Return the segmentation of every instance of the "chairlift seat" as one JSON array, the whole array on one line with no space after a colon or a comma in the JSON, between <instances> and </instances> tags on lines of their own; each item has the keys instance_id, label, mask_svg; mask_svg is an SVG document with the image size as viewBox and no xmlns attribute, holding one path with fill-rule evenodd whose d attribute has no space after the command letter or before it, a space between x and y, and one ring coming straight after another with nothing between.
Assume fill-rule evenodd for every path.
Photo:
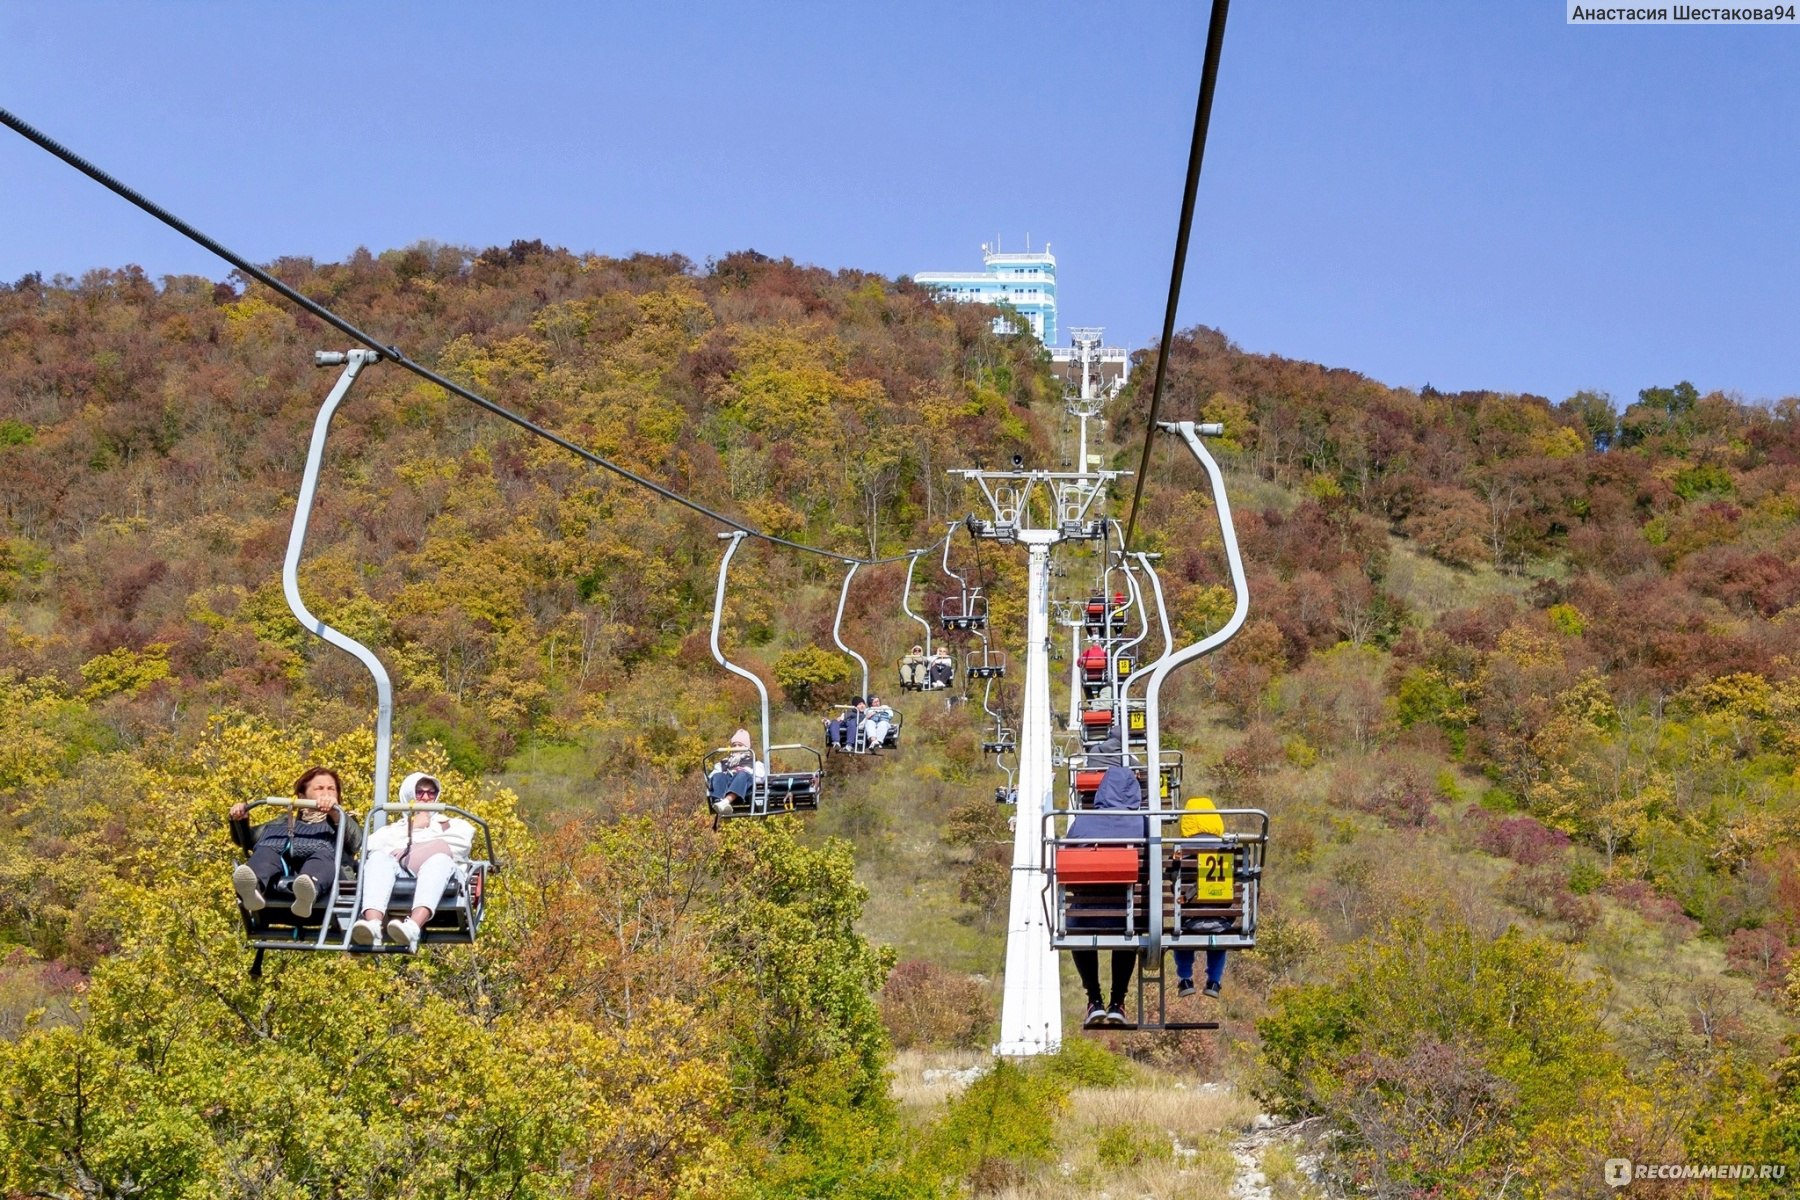
<instances>
[{"instance_id":1,"label":"chairlift seat","mask_svg":"<svg viewBox=\"0 0 1800 1200\"><path fill-rule=\"evenodd\" d=\"M770 773L756 783L747 797L730 796L731 810L713 812L719 818L762 817L801 811L817 811L821 778L821 772Z\"/></svg>"}]
</instances>

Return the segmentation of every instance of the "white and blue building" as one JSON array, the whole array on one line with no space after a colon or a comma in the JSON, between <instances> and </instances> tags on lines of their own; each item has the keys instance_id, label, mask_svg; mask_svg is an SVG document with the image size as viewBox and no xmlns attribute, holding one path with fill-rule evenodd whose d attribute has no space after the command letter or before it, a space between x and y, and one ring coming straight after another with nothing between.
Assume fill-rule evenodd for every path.
<instances>
[{"instance_id":1,"label":"white and blue building","mask_svg":"<svg viewBox=\"0 0 1800 1200\"><path fill-rule=\"evenodd\" d=\"M1048 347L1057 338L1056 263L1047 243L1041 252L1003 253L983 245L983 272L922 272L913 276L915 283L933 290L947 300L1008 306L1028 321L1035 336Z\"/></svg>"}]
</instances>

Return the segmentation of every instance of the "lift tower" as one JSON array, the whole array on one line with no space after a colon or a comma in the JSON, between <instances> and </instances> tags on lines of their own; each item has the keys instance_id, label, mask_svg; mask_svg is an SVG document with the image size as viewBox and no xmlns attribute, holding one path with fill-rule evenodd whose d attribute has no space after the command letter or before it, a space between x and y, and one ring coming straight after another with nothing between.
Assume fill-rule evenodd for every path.
<instances>
[{"instance_id":1,"label":"lift tower","mask_svg":"<svg viewBox=\"0 0 1800 1200\"><path fill-rule=\"evenodd\" d=\"M1075 465L1085 472L1089 468L1087 426L1089 419L1100 417L1107 400L1116 392L1118 386L1103 386L1099 380L1103 331L1095 326L1071 329L1072 359L1079 371L1079 385L1067 398L1068 411L1079 419L1079 457Z\"/></svg>"},{"instance_id":2,"label":"lift tower","mask_svg":"<svg viewBox=\"0 0 1800 1200\"><path fill-rule=\"evenodd\" d=\"M992 520L968 519L970 532L1005 545L1024 544L1028 551L1028 615L1025 682L1018 747L1017 802L1000 1041L993 1047L996 1055L1023 1056L1056 1052L1060 1045L1062 1028L1058 953L1051 948L1044 901L1046 883L1042 847L1042 816L1053 807L1052 730L1050 695L1049 552L1064 539L1104 538L1106 524L1089 513L1107 483L1129 472L1105 471L1053 472L1024 470L1015 457L1015 471L963 470L950 472L977 483L989 503ZM1031 500L1041 486L1048 495L1048 504L1034 513Z\"/></svg>"}]
</instances>

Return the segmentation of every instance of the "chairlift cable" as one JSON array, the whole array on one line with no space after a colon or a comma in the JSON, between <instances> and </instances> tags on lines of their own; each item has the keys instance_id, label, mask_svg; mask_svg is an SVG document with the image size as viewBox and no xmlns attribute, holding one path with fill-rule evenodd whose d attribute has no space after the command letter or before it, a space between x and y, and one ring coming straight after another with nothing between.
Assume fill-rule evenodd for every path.
<instances>
[{"instance_id":1,"label":"chairlift cable","mask_svg":"<svg viewBox=\"0 0 1800 1200\"><path fill-rule=\"evenodd\" d=\"M767 542L845 562L873 566L905 560L908 554L871 559L845 555L766 533L720 513L586 449L414 361L396 346L386 345L316 301L294 289L8 111L0 107L0 122L29 140L342 333L425 380L599 467L731 528Z\"/></svg>"},{"instance_id":2,"label":"chairlift cable","mask_svg":"<svg viewBox=\"0 0 1800 1200\"><path fill-rule=\"evenodd\" d=\"M1158 425L1158 417L1166 381L1166 372L1187 256L1193 216L1216 83L1229 0L1214 0L1212 9L1171 276L1142 455L1137 475L1122 548L1129 550Z\"/></svg>"}]
</instances>

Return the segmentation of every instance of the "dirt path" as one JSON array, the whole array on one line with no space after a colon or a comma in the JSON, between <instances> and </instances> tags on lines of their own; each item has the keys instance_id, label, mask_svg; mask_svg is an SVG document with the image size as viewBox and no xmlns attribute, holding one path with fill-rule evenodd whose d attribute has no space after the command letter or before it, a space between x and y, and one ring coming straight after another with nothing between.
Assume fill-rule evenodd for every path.
<instances>
[{"instance_id":1,"label":"dirt path","mask_svg":"<svg viewBox=\"0 0 1800 1200\"><path fill-rule=\"evenodd\" d=\"M1322 1196L1329 1194L1320 1182L1319 1155L1309 1149L1303 1135L1319 1118L1284 1124L1270 1114L1260 1113L1254 1119L1251 1131L1234 1140L1230 1148L1239 1168L1231 1188L1232 1200L1274 1200L1273 1190L1262 1168L1262 1154L1269 1145L1283 1142L1292 1143L1300 1173L1310 1182L1313 1193Z\"/></svg>"}]
</instances>

